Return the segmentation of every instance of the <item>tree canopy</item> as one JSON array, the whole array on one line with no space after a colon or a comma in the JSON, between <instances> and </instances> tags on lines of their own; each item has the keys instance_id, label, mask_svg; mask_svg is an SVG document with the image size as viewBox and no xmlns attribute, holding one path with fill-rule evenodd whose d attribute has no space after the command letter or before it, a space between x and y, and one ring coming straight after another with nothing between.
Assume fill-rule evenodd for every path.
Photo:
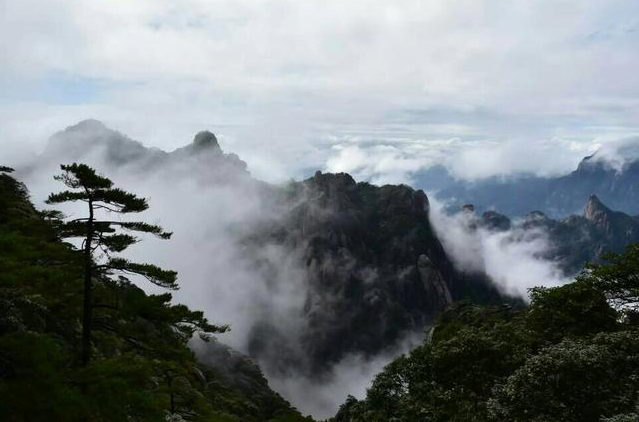
<instances>
[{"instance_id":1,"label":"tree canopy","mask_svg":"<svg viewBox=\"0 0 639 422\"><path fill-rule=\"evenodd\" d=\"M531 289L531 305L520 310L507 306L481 306L460 302L441 315L433 328L431 339L408 354L395 359L376 377L363 400L348 397L333 420L337 422L389 421L535 421L539 422L624 421L639 421L639 325L636 318L626 317L636 303L639 272L639 245L630 245L623 254L607 255L608 262L587 267L575 282L560 287Z\"/></svg>"}]
</instances>

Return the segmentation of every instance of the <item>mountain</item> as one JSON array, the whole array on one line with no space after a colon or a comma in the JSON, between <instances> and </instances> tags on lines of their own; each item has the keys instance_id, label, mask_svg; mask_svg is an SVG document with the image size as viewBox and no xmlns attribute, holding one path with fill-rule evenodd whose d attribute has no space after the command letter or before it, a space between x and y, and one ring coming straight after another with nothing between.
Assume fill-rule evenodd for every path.
<instances>
[{"instance_id":1,"label":"mountain","mask_svg":"<svg viewBox=\"0 0 639 422\"><path fill-rule=\"evenodd\" d=\"M193 177L212 182L224 182L230 177L234 179L250 177L246 163L235 154L224 154L215 135L207 130L197 133L190 144L170 152L146 147L141 143L107 127L100 121L88 119L55 134L50 138L40 160L26 167L22 172L35 171L40 167L50 164L57 165L63 162L70 162L82 160L99 163L102 167L113 168L124 168L128 173L141 174L152 172L171 172L176 177Z\"/></svg>"},{"instance_id":2,"label":"mountain","mask_svg":"<svg viewBox=\"0 0 639 422\"><path fill-rule=\"evenodd\" d=\"M510 230L516 235L522 231L529 232L539 231L539 236L547 237L549 247L544 256L545 259L556 261L567 275L573 275L589 262L598 262L601 255L607 252L621 252L627 245L639 242L639 218L630 216L622 212L610 210L596 195L591 195L583 208L582 215L572 215L566 218L557 220L551 218L541 211L530 212L524 218L512 221L507 217L494 211L487 211L482 214L477 225L491 231L503 231Z\"/></svg>"},{"instance_id":3,"label":"mountain","mask_svg":"<svg viewBox=\"0 0 639 422\"><path fill-rule=\"evenodd\" d=\"M288 185L281 203L289 204L281 217L267 222L246 239L247 253L274 243L299 256L305 267L304 281L308 289L303 311L305 322L298 344L291 345L283 341L272 341L282 335L273 321L266 321L256 327L250 347L251 355L266 357L263 361L275 363L274 371L283 372L294 368L318 375L350 353L373 356L412 332L420 332L453 301L465 298L479 302L496 300L502 297L486 278L479 275L470 276L456 271L442 247L429 222L429 202L424 192L402 185L375 186L364 182L356 183L350 175L344 173L334 174L317 172L312 178ZM266 275L276 273L271 267L274 262L260 262ZM303 349L301 354L294 352L299 345Z\"/></svg>"},{"instance_id":4,"label":"mountain","mask_svg":"<svg viewBox=\"0 0 639 422\"><path fill-rule=\"evenodd\" d=\"M139 181L153 174L166 181L191 177L203 183L196 193L207 205L229 200L234 205L222 215L197 214L190 217L205 233L216 220L227 218L233 222L220 233L232 236L223 246L226 250L237 249L241 258L237 264L229 265L234 272L245 266L269 293L269 300L255 300L253 312L260 315L248 328L246 350L264 366L268 373L293 374L301 372L316 377L328 372L331 366L352 353L370 357L393 346L406 336L422 332L451 301L467 298L479 302L502 300L502 296L482 274L465 274L456 270L443 249L429 222L429 201L424 192L402 185L376 186L356 181L348 174L317 174L307 180L280 185L271 185L251 178L245 163L235 155L223 152L214 134L207 132L198 133L191 144L168 153L144 146L96 121L83 121L54 135L34 171L44 162L55 163L89 159L118 172L131 172ZM284 292L298 288L304 303L284 318L269 303ZM242 215L250 202L257 202L257 210L237 220L233 214ZM212 185L223 186L223 190L206 190ZM202 261L213 259L200 252Z\"/></svg>"},{"instance_id":5,"label":"mountain","mask_svg":"<svg viewBox=\"0 0 639 422\"><path fill-rule=\"evenodd\" d=\"M436 173L436 180L446 182L439 185L425 181L423 176L417 176L417 187L425 186L437 191L437 199L452 201L456 206L466 203L472 203L480 210L497 210L510 216L522 216L535 208L554 218L562 218L578 212L584 201L591 195L596 195L603 201L614 209L634 215L639 213L639 161L635 156L634 152L627 149L620 149L619 154L629 153L626 159L619 162L612 162L603 152L584 158L575 171L561 177L543 178L525 174L505 177L493 177L473 182L455 181L445 178L440 168ZM634 139L630 146L639 145L639 139Z\"/></svg>"}]
</instances>

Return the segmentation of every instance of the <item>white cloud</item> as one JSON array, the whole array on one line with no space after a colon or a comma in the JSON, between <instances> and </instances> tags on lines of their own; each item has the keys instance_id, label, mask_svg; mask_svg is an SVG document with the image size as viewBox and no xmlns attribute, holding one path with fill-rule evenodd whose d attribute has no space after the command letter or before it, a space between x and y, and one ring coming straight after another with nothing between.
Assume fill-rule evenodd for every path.
<instances>
[{"instance_id":1,"label":"white cloud","mask_svg":"<svg viewBox=\"0 0 639 422\"><path fill-rule=\"evenodd\" d=\"M488 230L477 225L477 218L473 213L464 211L451 215L446 213L444 205L431 197L430 219L435 231L451 259L460 269L472 272L484 273L489 276L501 291L528 300L528 288L539 286L552 287L562 285L572 280L563 274L557 262L543 258L550 247L547 234L541 230L527 230L516 228L500 232Z\"/></svg>"},{"instance_id":2,"label":"white cloud","mask_svg":"<svg viewBox=\"0 0 639 422\"><path fill-rule=\"evenodd\" d=\"M408 183L410 179L410 173L422 168L425 163L416 157L412 157L401 148L390 145L378 145L367 148L362 148L356 145L334 145L333 150L337 153L326 161L326 170L330 172L347 172L359 179L369 180L374 184L397 183Z\"/></svg>"},{"instance_id":3,"label":"white cloud","mask_svg":"<svg viewBox=\"0 0 639 422\"><path fill-rule=\"evenodd\" d=\"M330 138L357 135L403 149L394 138L475 140L484 148L507 141L512 143L508 151L485 155L472 151L460 159L461 167L486 165L477 174L533 169L546 164L547 155L537 153L524 160L530 144L565 139L588 146L637 133L639 117L639 82L633 73L639 64L637 19L639 3L618 1L550 1L521 2L456 0L448 2L399 1L394 3L332 0L321 2L264 1L140 0L96 0L91 2L28 0L2 2L0 37L3 56L0 86L11 86L12 96L0 99L3 112L0 127L20 122L19 130L11 132L18 138L33 136L32 127L48 127L55 116L62 128L88 116L100 119L135 138L168 149L182 145L197 130L207 127L225 136L235 151L245 157L261 178L278 179L300 175L310 167L321 167L329 154ZM32 90L33 84L56 85L55 75L69 75L100 82L96 94L72 107ZM573 159L556 162L541 171L568 170ZM396 118L409 110L426 112L410 119ZM387 177L403 177L403 170Z\"/></svg>"},{"instance_id":4,"label":"white cloud","mask_svg":"<svg viewBox=\"0 0 639 422\"><path fill-rule=\"evenodd\" d=\"M469 180L488 177L495 175L508 175L514 173L530 173L545 176L553 176L575 169L580 160L596 151L600 144L596 140L579 142L560 138L546 140L487 142L467 146L454 155L448 164L452 172L460 178Z\"/></svg>"},{"instance_id":5,"label":"white cloud","mask_svg":"<svg viewBox=\"0 0 639 422\"><path fill-rule=\"evenodd\" d=\"M603 161L609 166L619 171L623 170L626 164L639 160L639 137L631 137L617 140L615 142L611 142L598 149L593 158L594 160Z\"/></svg>"},{"instance_id":6,"label":"white cloud","mask_svg":"<svg viewBox=\"0 0 639 422\"><path fill-rule=\"evenodd\" d=\"M582 158L595 152L601 145L598 141L580 142L560 138L527 142L509 141L470 141L457 138L445 139L387 139L377 142L366 142L356 139L338 139L331 149L324 168L328 172L348 172L357 179L370 181L377 184L392 183L402 183L411 184L418 173L436 165L443 165L457 179L474 180L497 175L510 175L516 173L529 173L544 176L552 176L564 173L575 168ZM616 145L621 141L611 141L605 150L617 151ZM606 156L612 157L612 152Z\"/></svg>"},{"instance_id":7,"label":"white cloud","mask_svg":"<svg viewBox=\"0 0 639 422\"><path fill-rule=\"evenodd\" d=\"M408 352L423 342L424 333L410 333L396 345L381 353L366 360L362 355L352 354L345 357L333 366L329 372L323 375L322 379L315 377L300 376L296 377L270 377L270 385L287 398L304 414L310 414L317 418L329 418L335 415L340 405L344 403L349 394L359 399L364 399L366 395L366 389L369 388L375 376L381 372L385 366L398 356Z\"/></svg>"}]
</instances>

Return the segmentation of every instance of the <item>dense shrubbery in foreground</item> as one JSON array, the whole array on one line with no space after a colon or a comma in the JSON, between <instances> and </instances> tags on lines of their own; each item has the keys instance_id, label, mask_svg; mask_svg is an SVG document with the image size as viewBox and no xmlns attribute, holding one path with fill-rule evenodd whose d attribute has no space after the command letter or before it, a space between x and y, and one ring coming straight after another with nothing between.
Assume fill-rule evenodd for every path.
<instances>
[{"instance_id":1,"label":"dense shrubbery in foreground","mask_svg":"<svg viewBox=\"0 0 639 422\"><path fill-rule=\"evenodd\" d=\"M5 421L222 421L298 421L304 419L279 396L269 389L263 376L249 364L241 375L249 387L238 387L211 367L199 364L186 344L195 331L214 332L220 328L209 324L200 312L190 310L184 306L171 304L171 294L148 295L125 278L114 276L117 269L141 273L152 281L165 280L174 281L175 274L147 264L135 264L115 258L112 254L135 242L135 238L125 233L119 233L104 223L94 225L96 240L89 245L97 251L97 243L108 257L91 256L90 305L91 330L88 334L90 351L85 349L87 334L83 322L85 313L86 250L80 250L60 240L74 234L84 236L84 222L62 222L59 213L38 213L30 202L26 187L7 174L12 170L0 166L0 420ZM98 185L93 195L112 204L124 204L131 209L142 210L143 200L119 190L113 190L103 178L89 174ZM155 226L136 223L128 229L154 232ZM54 199L63 200L84 195L81 193L65 192ZM82 173L90 168L74 167Z\"/></svg>"},{"instance_id":2,"label":"dense shrubbery in foreground","mask_svg":"<svg viewBox=\"0 0 639 422\"><path fill-rule=\"evenodd\" d=\"M440 317L431 334L431 338L408 355L397 358L376 377L364 400L359 401L350 396L333 419L337 422L390 421L535 421L541 422L568 421L639 421L639 329L636 306L639 295L639 245L632 245L621 255L607 255L607 265L591 265L572 283L558 288L536 288L531 291L531 305L523 310L509 307L483 307L459 303Z\"/></svg>"}]
</instances>

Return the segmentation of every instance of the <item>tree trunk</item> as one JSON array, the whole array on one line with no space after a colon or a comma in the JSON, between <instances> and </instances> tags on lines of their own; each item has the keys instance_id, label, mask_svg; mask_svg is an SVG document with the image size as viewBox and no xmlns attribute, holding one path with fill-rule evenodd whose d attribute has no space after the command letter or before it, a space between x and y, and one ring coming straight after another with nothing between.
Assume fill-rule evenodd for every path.
<instances>
[{"instance_id":1,"label":"tree trunk","mask_svg":"<svg viewBox=\"0 0 639 422\"><path fill-rule=\"evenodd\" d=\"M83 295L83 312L82 335L82 366L86 366L89 362L91 358L91 341L92 319L92 312L93 306L92 302L93 296L92 287L92 254L93 226L94 216L92 199L89 199L89 218L87 224L87 233L84 248L84 272Z\"/></svg>"}]
</instances>

